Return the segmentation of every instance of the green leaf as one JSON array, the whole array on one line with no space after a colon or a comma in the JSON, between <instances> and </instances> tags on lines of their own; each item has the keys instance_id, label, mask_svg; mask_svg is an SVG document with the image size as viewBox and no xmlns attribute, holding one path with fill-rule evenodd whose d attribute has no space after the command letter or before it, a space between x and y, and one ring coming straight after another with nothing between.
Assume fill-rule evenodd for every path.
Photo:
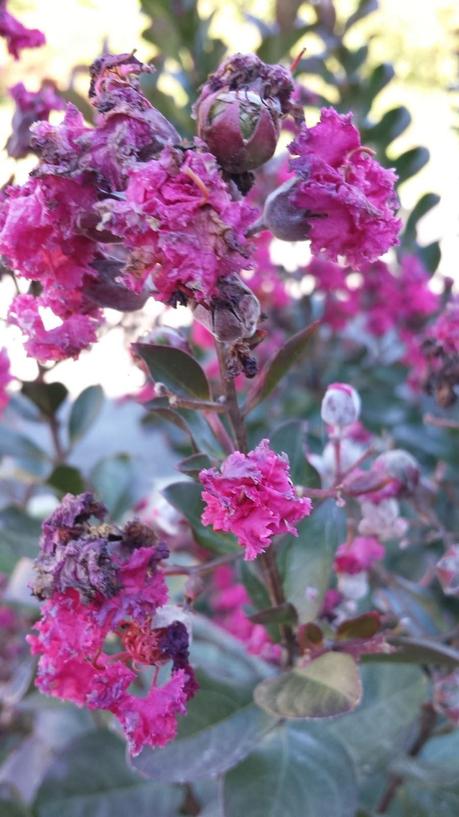
<instances>
[{"instance_id":1,"label":"green leaf","mask_svg":"<svg viewBox=\"0 0 459 817\"><path fill-rule=\"evenodd\" d=\"M378 9L378 0L360 0L357 7L356 11L348 17L344 26L344 31L347 31L359 21Z\"/></svg>"},{"instance_id":2,"label":"green leaf","mask_svg":"<svg viewBox=\"0 0 459 817\"><path fill-rule=\"evenodd\" d=\"M441 258L441 249L440 244L437 240L428 245L419 247L417 248L417 252L427 270L431 273L435 272L439 265Z\"/></svg>"},{"instance_id":3,"label":"green leaf","mask_svg":"<svg viewBox=\"0 0 459 817\"><path fill-rule=\"evenodd\" d=\"M201 470L210 468L212 464L209 458L206 454L198 453L190 456L178 463L178 469L184 474L192 476L197 476Z\"/></svg>"},{"instance_id":4,"label":"green leaf","mask_svg":"<svg viewBox=\"0 0 459 817\"><path fill-rule=\"evenodd\" d=\"M316 321L290 338L264 367L260 373L248 395L244 413L247 414L269 395L292 366L299 362L308 349L311 339L319 326L320 321Z\"/></svg>"},{"instance_id":5,"label":"green leaf","mask_svg":"<svg viewBox=\"0 0 459 817\"><path fill-rule=\"evenodd\" d=\"M49 383L32 381L22 383L21 392L35 405L39 408L43 415L47 417L52 417L60 406L65 400L69 392L63 383L57 382Z\"/></svg>"},{"instance_id":6,"label":"green leaf","mask_svg":"<svg viewBox=\"0 0 459 817\"><path fill-rule=\"evenodd\" d=\"M390 653L369 655L365 657L365 660L372 661L386 661L398 663L412 663L424 665L443 666L453 669L459 666L459 651L440 642L431 640L427 638L414 638L389 636L387 639L388 643L395 647L397 651Z\"/></svg>"},{"instance_id":7,"label":"green leaf","mask_svg":"<svg viewBox=\"0 0 459 817\"><path fill-rule=\"evenodd\" d=\"M417 668L408 666L396 666L380 664L361 667L361 676L364 693L362 702L358 709L346 717L330 723L317 725L327 734L341 741L353 759L359 776L363 777L372 774L380 768L386 768L387 764L403 746L413 723L418 720L420 708L427 697L427 687L425 675Z\"/></svg>"},{"instance_id":8,"label":"green leaf","mask_svg":"<svg viewBox=\"0 0 459 817\"><path fill-rule=\"evenodd\" d=\"M161 382L172 392L180 396L206 400L210 400L210 388L204 371L193 357L180 349L164 346L148 344L136 343L134 349L146 363L151 377L156 382Z\"/></svg>"},{"instance_id":9,"label":"green leaf","mask_svg":"<svg viewBox=\"0 0 459 817\"><path fill-rule=\"evenodd\" d=\"M340 640L347 640L357 638L362 638L367 639L371 638L378 633L381 628L381 619L379 614L374 611L370 611L354 618L343 621L338 627L336 631L336 638Z\"/></svg>"},{"instance_id":10,"label":"green leaf","mask_svg":"<svg viewBox=\"0 0 459 817\"><path fill-rule=\"evenodd\" d=\"M281 725L266 736L258 748L242 763L226 775L223 785L223 810L226 817L240 817L246 815L252 817L321 817L354 817L357 805L357 793L353 766L343 748L333 740L322 741L292 726Z\"/></svg>"},{"instance_id":11,"label":"green leaf","mask_svg":"<svg viewBox=\"0 0 459 817\"><path fill-rule=\"evenodd\" d=\"M307 460L304 449L304 423L299 420L291 420L284 423L273 432L270 436L270 444L272 449L279 453L287 453L289 460L291 477L294 484L312 487L320 487L320 477L317 471Z\"/></svg>"},{"instance_id":12,"label":"green leaf","mask_svg":"<svg viewBox=\"0 0 459 817\"><path fill-rule=\"evenodd\" d=\"M385 147L391 143L407 129L411 122L411 116L408 110L404 106L400 106L386 112L378 123L371 127L363 130L362 135L362 140L365 144L369 142L378 145L382 143Z\"/></svg>"},{"instance_id":13,"label":"green leaf","mask_svg":"<svg viewBox=\"0 0 459 817\"><path fill-rule=\"evenodd\" d=\"M291 48L307 33L314 30L314 25L306 25L292 27L287 30L282 32L277 30L275 32L264 37L257 51L257 55L264 61L270 63L277 63L288 54Z\"/></svg>"},{"instance_id":14,"label":"green leaf","mask_svg":"<svg viewBox=\"0 0 459 817\"><path fill-rule=\"evenodd\" d=\"M92 385L83 390L73 404L69 419L69 437L71 442L74 443L80 439L88 432L99 415L102 409L104 401L104 393L102 388L97 385Z\"/></svg>"},{"instance_id":15,"label":"green leaf","mask_svg":"<svg viewBox=\"0 0 459 817\"><path fill-rule=\"evenodd\" d=\"M86 484L79 470L73 466L65 465L58 465L47 479L47 484L56 489L61 494L69 493L76 494L83 493L86 489Z\"/></svg>"},{"instance_id":16,"label":"green leaf","mask_svg":"<svg viewBox=\"0 0 459 817\"><path fill-rule=\"evenodd\" d=\"M135 767L149 777L166 782L185 782L203 778L207 778L222 774L234 766L250 753L267 731L273 727L275 721L255 706L251 704L229 714L225 713L224 700L217 701L217 694L212 695L207 691L198 702L199 694L190 705L193 717L197 719L196 709L199 705L202 710L202 725L194 730L192 734L180 736L172 743L163 748L160 752L144 749L138 758L134 759ZM213 721L209 723L209 714L212 714ZM220 711L224 714L216 720Z\"/></svg>"},{"instance_id":17,"label":"green leaf","mask_svg":"<svg viewBox=\"0 0 459 817\"><path fill-rule=\"evenodd\" d=\"M275 623L279 624L286 623L297 623L297 616L295 608L289 603L284 603L275 607L269 607L248 616L248 617L252 622L265 625Z\"/></svg>"},{"instance_id":18,"label":"green leaf","mask_svg":"<svg viewBox=\"0 0 459 817\"><path fill-rule=\"evenodd\" d=\"M289 719L316 719L333 717L353 711L360 701L362 693L361 683L356 663L350 655L338 652L328 652L311 661L303 668L299 667L273 678L266 679L257 686L254 693L254 700L260 707L273 716Z\"/></svg>"},{"instance_id":19,"label":"green leaf","mask_svg":"<svg viewBox=\"0 0 459 817\"><path fill-rule=\"evenodd\" d=\"M9 800L0 798L0 817L32 817L31 812L23 805L17 800Z\"/></svg>"},{"instance_id":20,"label":"green leaf","mask_svg":"<svg viewBox=\"0 0 459 817\"><path fill-rule=\"evenodd\" d=\"M36 476L43 476L49 468L50 463L48 456L45 451L38 446L26 436L6 426L0 424L0 457L5 456L9 456L16 460L20 466L30 473Z\"/></svg>"},{"instance_id":21,"label":"green leaf","mask_svg":"<svg viewBox=\"0 0 459 817\"><path fill-rule=\"evenodd\" d=\"M399 185L416 174L426 165L429 160L430 156L428 149L424 147L415 147L403 153L394 160L392 164L399 178L398 183Z\"/></svg>"},{"instance_id":22,"label":"green leaf","mask_svg":"<svg viewBox=\"0 0 459 817\"><path fill-rule=\"evenodd\" d=\"M110 516L114 519L118 519L131 507L133 499L132 488L134 473L132 462L128 455L118 454L100 460L92 470L90 474L90 481L96 494L107 508Z\"/></svg>"},{"instance_id":23,"label":"green leaf","mask_svg":"<svg viewBox=\"0 0 459 817\"><path fill-rule=\"evenodd\" d=\"M162 493L170 504L183 514L189 523L198 542L204 547L216 553L222 554L233 552L238 550L235 538L229 534L214 532L210 526L204 526L201 521L204 506L201 499L202 487L190 481L173 483L165 488Z\"/></svg>"},{"instance_id":24,"label":"green leaf","mask_svg":"<svg viewBox=\"0 0 459 817\"><path fill-rule=\"evenodd\" d=\"M433 193L426 193L420 198L407 219L405 229L402 236L403 244L416 238L418 222L432 209L440 203L440 196Z\"/></svg>"},{"instance_id":25,"label":"green leaf","mask_svg":"<svg viewBox=\"0 0 459 817\"><path fill-rule=\"evenodd\" d=\"M41 531L41 526L39 521L31 517L19 508L12 506L8 506L0 511L0 572L10 573L14 567L19 558L24 557L35 558L38 551L38 542Z\"/></svg>"},{"instance_id":26,"label":"green leaf","mask_svg":"<svg viewBox=\"0 0 459 817\"><path fill-rule=\"evenodd\" d=\"M124 743L112 733L105 730L98 730L82 736L63 749L51 766L39 790L33 807L36 817L115 817L123 817L133 814L137 817L152 817L152 807L155 817L174 817L178 815L183 795L179 789L158 785L142 778L126 765Z\"/></svg>"},{"instance_id":27,"label":"green leaf","mask_svg":"<svg viewBox=\"0 0 459 817\"><path fill-rule=\"evenodd\" d=\"M298 523L298 538L291 538L290 543L285 546L281 555L283 563L284 591L286 598L297 610L300 623L305 623L316 618L322 606L324 596L329 584L333 559L336 548L346 538L346 516L332 499L328 499L313 510L311 516Z\"/></svg>"},{"instance_id":28,"label":"green leaf","mask_svg":"<svg viewBox=\"0 0 459 817\"><path fill-rule=\"evenodd\" d=\"M375 98L393 78L395 74L394 70L391 64L387 63L383 63L375 67L366 83L360 89L358 99L358 104L362 107L364 111L369 111Z\"/></svg>"}]
</instances>

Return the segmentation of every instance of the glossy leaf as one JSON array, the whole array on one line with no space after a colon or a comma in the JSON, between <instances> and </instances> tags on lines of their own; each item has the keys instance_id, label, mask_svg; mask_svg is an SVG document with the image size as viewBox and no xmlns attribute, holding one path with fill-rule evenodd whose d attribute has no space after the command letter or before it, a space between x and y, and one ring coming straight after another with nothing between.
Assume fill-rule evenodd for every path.
<instances>
[{"instance_id":1,"label":"glossy leaf","mask_svg":"<svg viewBox=\"0 0 459 817\"><path fill-rule=\"evenodd\" d=\"M58 382L49 383L43 382L32 381L22 383L21 392L33 403L38 407L42 414L48 417L52 417L60 406L65 400L68 394L68 390L62 383Z\"/></svg>"},{"instance_id":2,"label":"glossy leaf","mask_svg":"<svg viewBox=\"0 0 459 817\"><path fill-rule=\"evenodd\" d=\"M9 456L16 460L20 466L30 473L36 476L43 476L50 467L50 462L47 453L30 439L24 435L9 428L5 425L0 425L0 458L3 456Z\"/></svg>"},{"instance_id":3,"label":"glossy leaf","mask_svg":"<svg viewBox=\"0 0 459 817\"><path fill-rule=\"evenodd\" d=\"M284 581L284 590L286 598L297 610L300 623L305 623L315 619L321 609L325 592L328 588L334 554L338 545L346 538L346 520L344 512L330 499L322 503L312 512L311 516L298 523L298 538L292 538L283 550L282 557Z\"/></svg>"},{"instance_id":4,"label":"glossy leaf","mask_svg":"<svg viewBox=\"0 0 459 817\"><path fill-rule=\"evenodd\" d=\"M133 345L136 352L146 362L152 381L163 383L171 392L180 396L207 400L210 399L210 388L205 374L202 368L192 356L181 350L176 348L158 345L137 343Z\"/></svg>"},{"instance_id":5,"label":"glossy leaf","mask_svg":"<svg viewBox=\"0 0 459 817\"><path fill-rule=\"evenodd\" d=\"M416 237L418 222L440 202L440 196L433 193L426 193L420 198L415 206L411 211L406 223L404 231L402 235L402 242L412 240Z\"/></svg>"},{"instance_id":6,"label":"glossy leaf","mask_svg":"<svg viewBox=\"0 0 459 817\"><path fill-rule=\"evenodd\" d=\"M206 454L197 453L190 456L178 463L178 469L183 473L188 475L197 476L201 470L210 468L212 464L209 458Z\"/></svg>"},{"instance_id":7,"label":"glossy leaf","mask_svg":"<svg viewBox=\"0 0 459 817\"><path fill-rule=\"evenodd\" d=\"M20 509L14 506L9 506L0 510L0 572L8 573L12 571L19 558L24 557L35 558L38 551L38 542L41 530L40 522L30 516Z\"/></svg>"},{"instance_id":8,"label":"glossy leaf","mask_svg":"<svg viewBox=\"0 0 459 817\"><path fill-rule=\"evenodd\" d=\"M97 496L107 508L110 516L115 520L121 517L126 510L131 507L133 500L132 486L134 475L132 460L126 455L121 454L105 458L98 462L91 472L90 481Z\"/></svg>"},{"instance_id":9,"label":"glossy leaf","mask_svg":"<svg viewBox=\"0 0 459 817\"><path fill-rule=\"evenodd\" d=\"M213 532L212 527L202 525L201 518L204 508L201 497L202 487L191 481L187 482L172 483L163 490L163 494L169 503L184 515L190 525L199 544L208 549L222 554L238 550L235 538L229 534Z\"/></svg>"},{"instance_id":10,"label":"glossy leaf","mask_svg":"<svg viewBox=\"0 0 459 817\"><path fill-rule=\"evenodd\" d=\"M320 322L316 321L290 338L286 342L268 363L263 368L248 395L244 412L248 413L269 395L293 365L298 363L305 354L312 338L318 327Z\"/></svg>"},{"instance_id":11,"label":"glossy leaf","mask_svg":"<svg viewBox=\"0 0 459 817\"><path fill-rule=\"evenodd\" d=\"M294 484L312 487L319 487L321 483L319 474L306 458L304 444L304 423L299 420L290 420L275 429L270 436L270 445L277 453L286 453L289 459L291 477Z\"/></svg>"},{"instance_id":12,"label":"glossy leaf","mask_svg":"<svg viewBox=\"0 0 459 817\"><path fill-rule=\"evenodd\" d=\"M102 409L104 401L104 396L103 389L97 385L92 385L83 390L73 404L70 415L68 428L70 441L74 443L83 437L90 429L99 415Z\"/></svg>"},{"instance_id":13,"label":"glossy leaf","mask_svg":"<svg viewBox=\"0 0 459 817\"><path fill-rule=\"evenodd\" d=\"M240 817L245 814L254 817L317 817L324 814L325 807L327 817L354 817L357 805L357 795L353 765L344 749L333 740L322 741L292 726L282 725L270 732L255 751L242 763L226 775L223 785L223 808L225 817Z\"/></svg>"},{"instance_id":14,"label":"glossy leaf","mask_svg":"<svg viewBox=\"0 0 459 817\"><path fill-rule=\"evenodd\" d=\"M304 667L299 667L275 677L266 679L257 686L254 693L255 702L270 715L288 719L316 719L333 717L345 714L353 710L360 701L362 693L361 683L356 663L352 657L344 653L328 652L313 660Z\"/></svg>"},{"instance_id":15,"label":"glossy leaf","mask_svg":"<svg viewBox=\"0 0 459 817\"><path fill-rule=\"evenodd\" d=\"M400 106L386 112L377 124L363 131L362 136L364 143L381 143L385 146L390 144L407 129L411 122L411 116L408 110L404 106Z\"/></svg>"},{"instance_id":16,"label":"glossy leaf","mask_svg":"<svg viewBox=\"0 0 459 817\"><path fill-rule=\"evenodd\" d=\"M155 817L175 817L179 812L183 794L179 789L159 785L143 779L126 765L124 742L107 730L98 730L82 736L63 749L52 764L38 792L34 806L34 814L38 817L104 817L124 817L133 813L138 817L151 817L153 803Z\"/></svg>"}]
</instances>

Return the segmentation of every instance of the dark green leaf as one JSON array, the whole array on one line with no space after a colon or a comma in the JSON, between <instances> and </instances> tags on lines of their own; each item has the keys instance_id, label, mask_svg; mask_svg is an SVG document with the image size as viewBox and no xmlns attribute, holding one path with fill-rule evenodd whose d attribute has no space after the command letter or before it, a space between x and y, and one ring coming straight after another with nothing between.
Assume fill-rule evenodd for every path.
<instances>
[{"instance_id":1,"label":"dark green leaf","mask_svg":"<svg viewBox=\"0 0 459 817\"><path fill-rule=\"evenodd\" d=\"M21 391L30 401L36 405L45 416L52 417L60 406L66 399L68 392L67 388L60 382L49 383L32 381L22 383Z\"/></svg>"},{"instance_id":2,"label":"dark green leaf","mask_svg":"<svg viewBox=\"0 0 459 817\"><path fill-rule=\"evenodd\" d=\"M389 644L397 648L395 652L378 655L377 654L366 656L365 660L386 661L400 663L412 663L424 665L443 666L453 669L459 666L459 651L440 642L434 641L427 638L411 638L402 636L398 637L392 636L387 639Z\"/></svg>"},{"instance_id":3,"label":"dark green leaf","mask_svg":"<svg viewBox=\"0 0 459 817\"><path fill-rule=\"evenodd\" d=\"M297 623L297 616L295 608L289 603L285 603L274 607L269 607L248 616L252 622L260 624L270 624L275 623L279 624L286 623Z\"/></svg>"},{"instance_id":4,"label":"dark green leaf","mask_svg":"<svg viewBox=\"0 0 459 817\"><path fill-rule=\"evenodd\" d=\"M65 465L60 465L55 468L50 476L47 480L47 484L56 489L59 493L64 494L66 493L77 494L84 492L86 488L85 482L79 470L73 466Z\"/></svg>"},{"instance_id":5,"label":"dark green leaf","mask_svg":"<svg viewBox=\"0 0 459 817\"><path fill-rule=\"evenodd\" d=\"M320 817L354 817L357 804L356 799L357 795L353 765L343 748L333 740L322 741L291 726L281 725L265 737L257 750L238 766L226 775L223 786L224 817L240 817L244 815L252 817Z\"/></svg>"},{"instance_id":6,"label":"dark green leaf","mask_svg":"<svg viewBox=\"0 0 459 817\"><path fill-rule=\"evenodd\" d=\"M313 30L314 26L310 25L301 25L303 26L292 27L282 32L276 31L264 37L261 44L257 50L257 55L264 61L270 63L274 63L278 62L289 53L290 49L307 33Z\"/></svg>"},{"instance_id":7,"label":"dark green leaf","mask_svg":"<svg viewBox=\"0 0 459 817\"><path fill-rule=\"evenodd\" d=\"M221 554L236 551L238 547L233 536L223 533L217 533L209 526L204 526L201 521L201 516L204 509L201 497L202 488L194 482L175 482L164 489L163 493L169 503L184 515L190 525L199 544L208 549Z\"/></svg>"},{"instance_id":8,"label":"dark green leaf","mask_svg":"<svg viewBox=\"0 0 459 817\"><path fill-rule=\"evenodd\" d=\"M39 521L29 516L22 510L14 506L10 506L0 510L0 572L11 572L19 558L24 557L35 558L38 551L38 542L41 530L41 526Z\"/></svg>"},{"instance_id":9,"label":"dark green leaf","mask_svg":"<svg viewBox=\"0 0 459 817\"><path fill-rule=\"evenodd\" d=\"M90 429L100 413L102 409L104 401L104 395L103 390L99 385L94 385L86 388L78 397L72 406L69 421L69 438L73 444L83 437Z\"/></svg>"},{"instance_id":10,"label":"dark green leaf","mask_svg":"<svg viewBox=\"0 0 459 817\"><path fill-rule=\"evenodd\" d=\"M440 202L440 196L433 193L425 193L419 200L411 212L407 220L404 232L402 238L403 242L415 239L417 231L418 222L433 208Z\"/></svg>"},{"instance_id":11,"label":"dark green leaf","mask_svg":"<svg viewBox=\"0 0 459 817\"><path fill-rule=\"evenodd\" d=\"M402 749L408 733L412 725L419 717L420 708L427 697L427 687L425 675L417 668L408 666L393 666L379 663L378 665L364 666L361 670L362 683L364 692L363 701L356 711L343 718L328 724L320 724L320 735L323 727L326 733L341 741L354 760L359 776L363 777L373 773L379 768L385 768L396 752Z\"/></svg>"},{"instance_id":12,"label":"dark green leaf","mask_svg":"<svg viewBox=\"0 0 459 817\"><path fill-rule=\"evenodd\" d=\"M416 174L426 165L429 160L430 156L428 149L424 147L415 147L405 152L399 156L392 163L395 170L399 178L399 185Z\"/></svg>"},{"instance_id":13,"label":"dark green leaf","mask_svg":"<svg viewBox=\"0 0 459 817\"><path fill-rule=\"evenodd\" d=\"M100 730L82 736L63 749L51 766L38 792L34 806L34 814L38 817L108 817L123 817L133 814L137 817L152 817L152 807L155 817L174 817L178 814L183 795L179 789L156 784L142 778L127 766L125 758L125 744L111 732Z\"/></svg>"},{"instance_id":14,"label":"dark green leaf","mask_svg":"<svg viewBox=\"0 0 459 817\"><path fill-rule=\"evenodd\" d=\"M126 510L130 508L133 500L132 485L134 477L134 471L131 459L127 455L119 454L100 460L92 470L90 476L90 481L98 497L107 508L110 516L115 520L120 518Z\"/></svg>"},{"instance_id":15,"label":"dark green leaf","mask_svg":"<svg viewBox=\"0 0 459 817\"><path fill-rule=\"evenodd\" d=\"M4 425L0 425L0 458L3 456L9 456L16 460L20 466L30 473L36 476L43 476L49 468L49 459L45 451L38 446L26 436Z\"/></svg>"},{"instance_id":16,"label":"dark green leaf","mask_svg":"<svg viewBox=\"0 0 459 817\"><path fill-rule=\"evenodd\" d=\"M408 110L403 105L386 112L377 124L364 130L362 134L362 138L365 144L369 142L378 145L381 143L385 146L390 144L407 129L411 122L411 116Z\"/></svg>"},{"instance_id":17,"label":"dark green leaf","mask_svg":"<svg viewBox=\"0 0 459 817\"><path fill-rule=\"evenodd\" d=\"M156 345L136 343L134 349L146 363L151 377L153 381L163 383L171 392L180 396L207 400L210 399L210 388L205 373L197 361L184 351L171 347Z\"/></svg>"},{"instance_id":18,"label":"dark green leaf","mask_svg":"<svg viewBox=\"0 0 459 817\"><path fill-rule=\"evenodd\" d=\"M439 265L441 258L441 249L440 244L437 240L428 245L419 247L417 248L417 252L427 270L431 273L435 272Z\"/></svg>"},{"instance_id":19,"label":"dark green leaf","mask_svg":"<svg viewBox=\"0 0 459 817\"><path fill-rule=\"evenodd\" d=\"M312 487L320 487L320 477L317 471L306 459L304 447L304 423L299 420L290 420L278 427L270 436L270 446L278 453L287 453L289 460L291 477L294 484Z\"/></svg>"},{"instance_id":20,"label":"dark green leaf","mask_svg":"<svg viewBox=\"0 0 459 817\"><path fill-rule=\"evenodd\" d=\"M189 475L197 476L201 470L210 468L212 464L209 458L206 454L197 453L190 456L178 463L178 469L183 473Z\"/></svg>"},{"instance_id":21,"label":"dark green leaf","mask_svg":"<svg viewBox=\"0 0 459 817\"><path fill-rule=\"evenodd\" d=\"M275 677L266 679L257 686L254 693L254 700L260 707L270 714L281 718L302 720L328 718L348 713L354 709L360 701L362 693L362 687L356 663L350 655L337 652L328 652L311 661L304 667L299 667Z\"/></svg>"},{"instance_id":22,"label":"dark green leaf","mask_svg":"<svg viewBox=\"0 0 459 817\"><path fill-rule=\"evenodd\" d=\"M248 395L244 412L248 413L271 393L276 386L293 365L299 362L306 352L310 343L311 339L318 328L320 322L316 321L290 338L265 366L260 373Z\"/></svg>"},{"instance_id":23,"label":"dark green leaf","mask_svg":"<svg viewBox=\"0 0 459 817\"><path fill-rule=\"evenodd\" d=\"M347 31L359 21L378 9L378 0L360 0L357 7L356 11L348 17L344 27L345 32Z\"/></svg>"},{"instance_id":24,"label":"dark green leaf","mask_svg":"<svg viewBox=\"0 0 459 817\"><path fill-rule=\"evenodd\" d=\"M0 817L32 817L31 812L23 805L19 801L15 800L3 799L3 796L0 800Z\"/></svg>"},{"instance_id":25,"label":"dark green leaf","mask_svg":"<svg viewBox=\"0 0 459 817\"><path fill-rule=\"evenodd\" d=\"M338 627L336 631L336 635L337 639L346 640L357 638L363 638L368 639L373 637L381 629L381 619L377 612L371 611L354 618L343 621Z\"/></svg>"},{"instance_id":26,"label":"dark green leaf","mask_svg":"<svg viewBox=\"0 0 459 817\"><path fill-rule=\"evenodd\" d=\"M393 78L395 74L394 70L391 64L387 63L382 63L373 70L365 86L363 86L360 93L361 93L362 102L365 102L365 107L369 110L375 98Z\"/></svg>"},{"instance_id":27,"label":"dark green leaf","mask_svg":"<svg viewBox=\"0 0 459 817\"><path fill-rule=\"evenodd\" d=\"M329 585L332 563L336 548L346 538L346 516L333 500L329 499L322 503L312 512L311 516L298 523L298 538L294 538L286 545L282 554L284 581L284 590L286 598L297 610L300 623L305 623L315 619L321 609L325 592Z\"/></svg>"}]
</instances>

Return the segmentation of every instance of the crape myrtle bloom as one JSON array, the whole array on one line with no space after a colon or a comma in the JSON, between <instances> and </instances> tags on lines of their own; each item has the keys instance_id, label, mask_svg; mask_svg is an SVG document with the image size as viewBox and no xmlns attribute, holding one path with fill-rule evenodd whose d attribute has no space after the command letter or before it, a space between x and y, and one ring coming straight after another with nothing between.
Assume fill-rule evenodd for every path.
<instances>
[{"instance_id":1,"label":"crape myrtle bloom","mask_svg":"<svg viewBox=\"0 0 459 817\"><path fill-rule=\"evenodd\" d=\"M250 244L244 235L254 219L255 211L243 201L234 201L221 175L214 156L203 149L200 142L190 149L165 147L157 158L137 165L129 170L129 181L124 195L116 199L106 199L97 206L100 216L99 228L118 236L132 253L125 271L126 282L136 291L141 291L148 282L153 286L155 298L169 304L185 303L190 299L195 303L209 305L219 281L249 265Z\"/></svg>"},{"instance_id":2,"label":"crape myrtle bloom","mask_svg":"<svg viewBox=\"0 0 459 817\"><path fill-rule=\"evenodd\" d=\"M459 384L459 297L450 301L433 325L429 327L428 334L423 344L422 349L426 363L425 388L429 394L433 394L440 406L447 408L456 403Z\"/></svg>"},{"instance_id":3,"label":"crape myrtle bloom","mask_svg":"<svg viewBox=\"0 0 459 817\"><path fill-rule=\"evenodd\" d=\"M320 122L311 129L303 125L288 149L292 155L291 169L296 175L268 197L264 213L264 223L280 239L292 241L309 240L313 254L322 252L333 261L342 255L348 263L356 267L378 258L397 242L401 223L395 216L398 201L394 188L396 177L394 171L382 167L374 158L371 151L361 145L359 132L352 122L352 115L340 115L332 108L322 109Z\"/></svg>"},{"instance_id":4,"label":"crape myrtle bloom","mask_svg":"<svg viewBox=\"0 0 459 817\"><path fill-rule=\"evenodd\" d=\"M12 123L12 133L7 142L6 147L8 154L12 157L17 159L25 157L31 149L31 140L30 127L35 121L48 120L50 112L54 110L64 110L66 101L59 94L56 84L51 80L45 79L42 83L40 89L36 92L27 90L22 82L18 83L8 90L16 105Z\"/></svg>"},{"instance_id":5,"label":"crape myrtle bloom","mask_svg":"<svg viewBox=\"0 0 459 817\"><path fill-rule=\"evenodd\" d=\"M66 495L60 505L43 524L39 555L36 561L37 578L31 590L44 601L41 618L35 625L36 633L28 637L32 652L39 656L37 687L45 694L71 701L80 706L111 711L120 722L133 754L138 754L145 745L162 746L175 736L177 716L185 713L187 701L196 690L196 683L189 662L189 638L187 626L178 608L167 606L168 592L160 564L168 555L168 549L159 542L151 528L137 521L128 522L120 529L104 522L105 508L88 492L78 496ZM137 677L139 666L150 665L158 669L165 664L171 664L170 678L161 686L157 686L156 673L150 689L144 697L139 697L129 690ZM109 637L110 649L105 648Z\"/></svg>"},{"instance_id":6,"label":"crape myrtle bloom","mask_svg":"<svg viewBox=\"0 0 459 817\"><path fill-rule=\"evenodd\" d=\"M234 176L245 174L266 163L274 154L280 131L280 119L292 109L291 98L294 88L290 71L279 65L267 65L254 55L238 53L227 58L214 74L210 75L203 86L194 107L198 134L206 143L209 149L217 158L222 168Z\"/></svg>"},{"instance_id":7,"label":"crape myrtle bloom","mask_svg":"<svg viewBox=\"0 0 459 817\"><path fill-rule=\"evenodd\" d=\"M18 20L8 12L6 7L7 3L6 0L0 0L0 37L5 37L7 47L10 54L17 60L22 49L39 47L45 44L45 36L39 29L30 29L26 27Z\"/></svg>"},{"instance_id":8,"label":"crape myrtle bloom","mask_svg":"<svg viewBox=\"0 0 459 817\"><path fill-rule=\"evenodd\" d=\"M9 401L9 395L7 389L8 385L12 379L10 372L10 362L8 354L6 350L0 347L0 415L6 407Z\"/></svg>"},{"instance_id":9,"label":"crape myrtle bloom","mask_svg":"<svg viewBox=\"0 0 459 817\"><path fill-rule=\"evenodd\" d=\"M244 559L252 560L269 547L273 536L284 533L298 535L294 524L311 513L312 504L309 498L297 498L290 476L288 457L284 454L279 455L270 448L268 439L263 439L256 448L247 454L236 451L226 459L219 470L214 468L201 471L199 477L204 489L201 496L206 506L201 518L204 525L212 525L215 531L232 532L245 550Z\"/></svg>"}]
</instances>

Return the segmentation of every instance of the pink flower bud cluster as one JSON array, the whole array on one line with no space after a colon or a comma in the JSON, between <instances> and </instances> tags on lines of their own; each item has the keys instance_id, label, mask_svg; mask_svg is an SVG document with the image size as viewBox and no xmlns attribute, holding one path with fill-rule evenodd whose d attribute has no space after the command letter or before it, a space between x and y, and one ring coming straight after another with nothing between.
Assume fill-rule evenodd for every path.
<instances>
[{"instance_id":1,"label":"pink flower bud cluster","mask_svg":"<svg viewBox=\"0 0 459 817\"><path fill-rule=\"evenodd\" d=\"M34 627L37 633L28 637L32 652L40 657L36 684L41 692L90 708L110 711L118 718L133 754L138 754L144 745L161 746L175 737L177 716L186 712L186 702L197 689L188 655L189 638L186 626L177 615L165 615L168 593L160 563L168 554L167 548L160 544L150 528L138 522L129 522L121 530L96 521L105 515L105 510L89 492L75 497L68 495L44 524L36 566L37 577L32 590L39 598L44 599L41 618ZM170 662L172 668L169 680L159 687L155 679L145 697L136 696L130 689L137 679L139 665L159 667ZM110 649L106 647L108 636L111 640Z\"/></svg>"},{"instance_id":2,"label":"pink flower bud cluster","mask_svg":"<svg viewBox=\"0 0 459 817\"><path fill-rule=\"evenodd\" d=\"M345 383L335 383L328 386L321 405L321 416L323 421L332 428L335 433L342 433L343 430L357 422L360 414L361 401L358 393L353 387Z\"/></svg>"},{"instance_id":3,"label":"pink flower bud cluster","mask_svg":"<svg viewBox=\"0 0 459 817\"><path fill-rule=\"evenodd\" d=\"M215 531L232 532L245 550L244 559L252 560L269 547L275 535L287 533L298 536L294 524L310 514L312 507L310 498L297 498L289 473L289 463L286 454L279 455L270 448L268 439L263 439L256 448L247 454L236 451L225 460L220 470L214 468L200 471L200 481L204 487L202 498L206 506L202 518L203 525L212 525Z\"/></svg>"},{"instance_id":4,"label":"pink flower bud cluster","mask_svg":"<svg viewBox=\"0 0 459 817\"><path fill-rule=\"evenodd\" d=\"M46 41L43 33L37 29L29 29L7 11L7 0L0 0L0 36L5 38L7 47L10 54L17 60L22 49L39 47L45 44Z\"/></svg>"}]
</instances>

